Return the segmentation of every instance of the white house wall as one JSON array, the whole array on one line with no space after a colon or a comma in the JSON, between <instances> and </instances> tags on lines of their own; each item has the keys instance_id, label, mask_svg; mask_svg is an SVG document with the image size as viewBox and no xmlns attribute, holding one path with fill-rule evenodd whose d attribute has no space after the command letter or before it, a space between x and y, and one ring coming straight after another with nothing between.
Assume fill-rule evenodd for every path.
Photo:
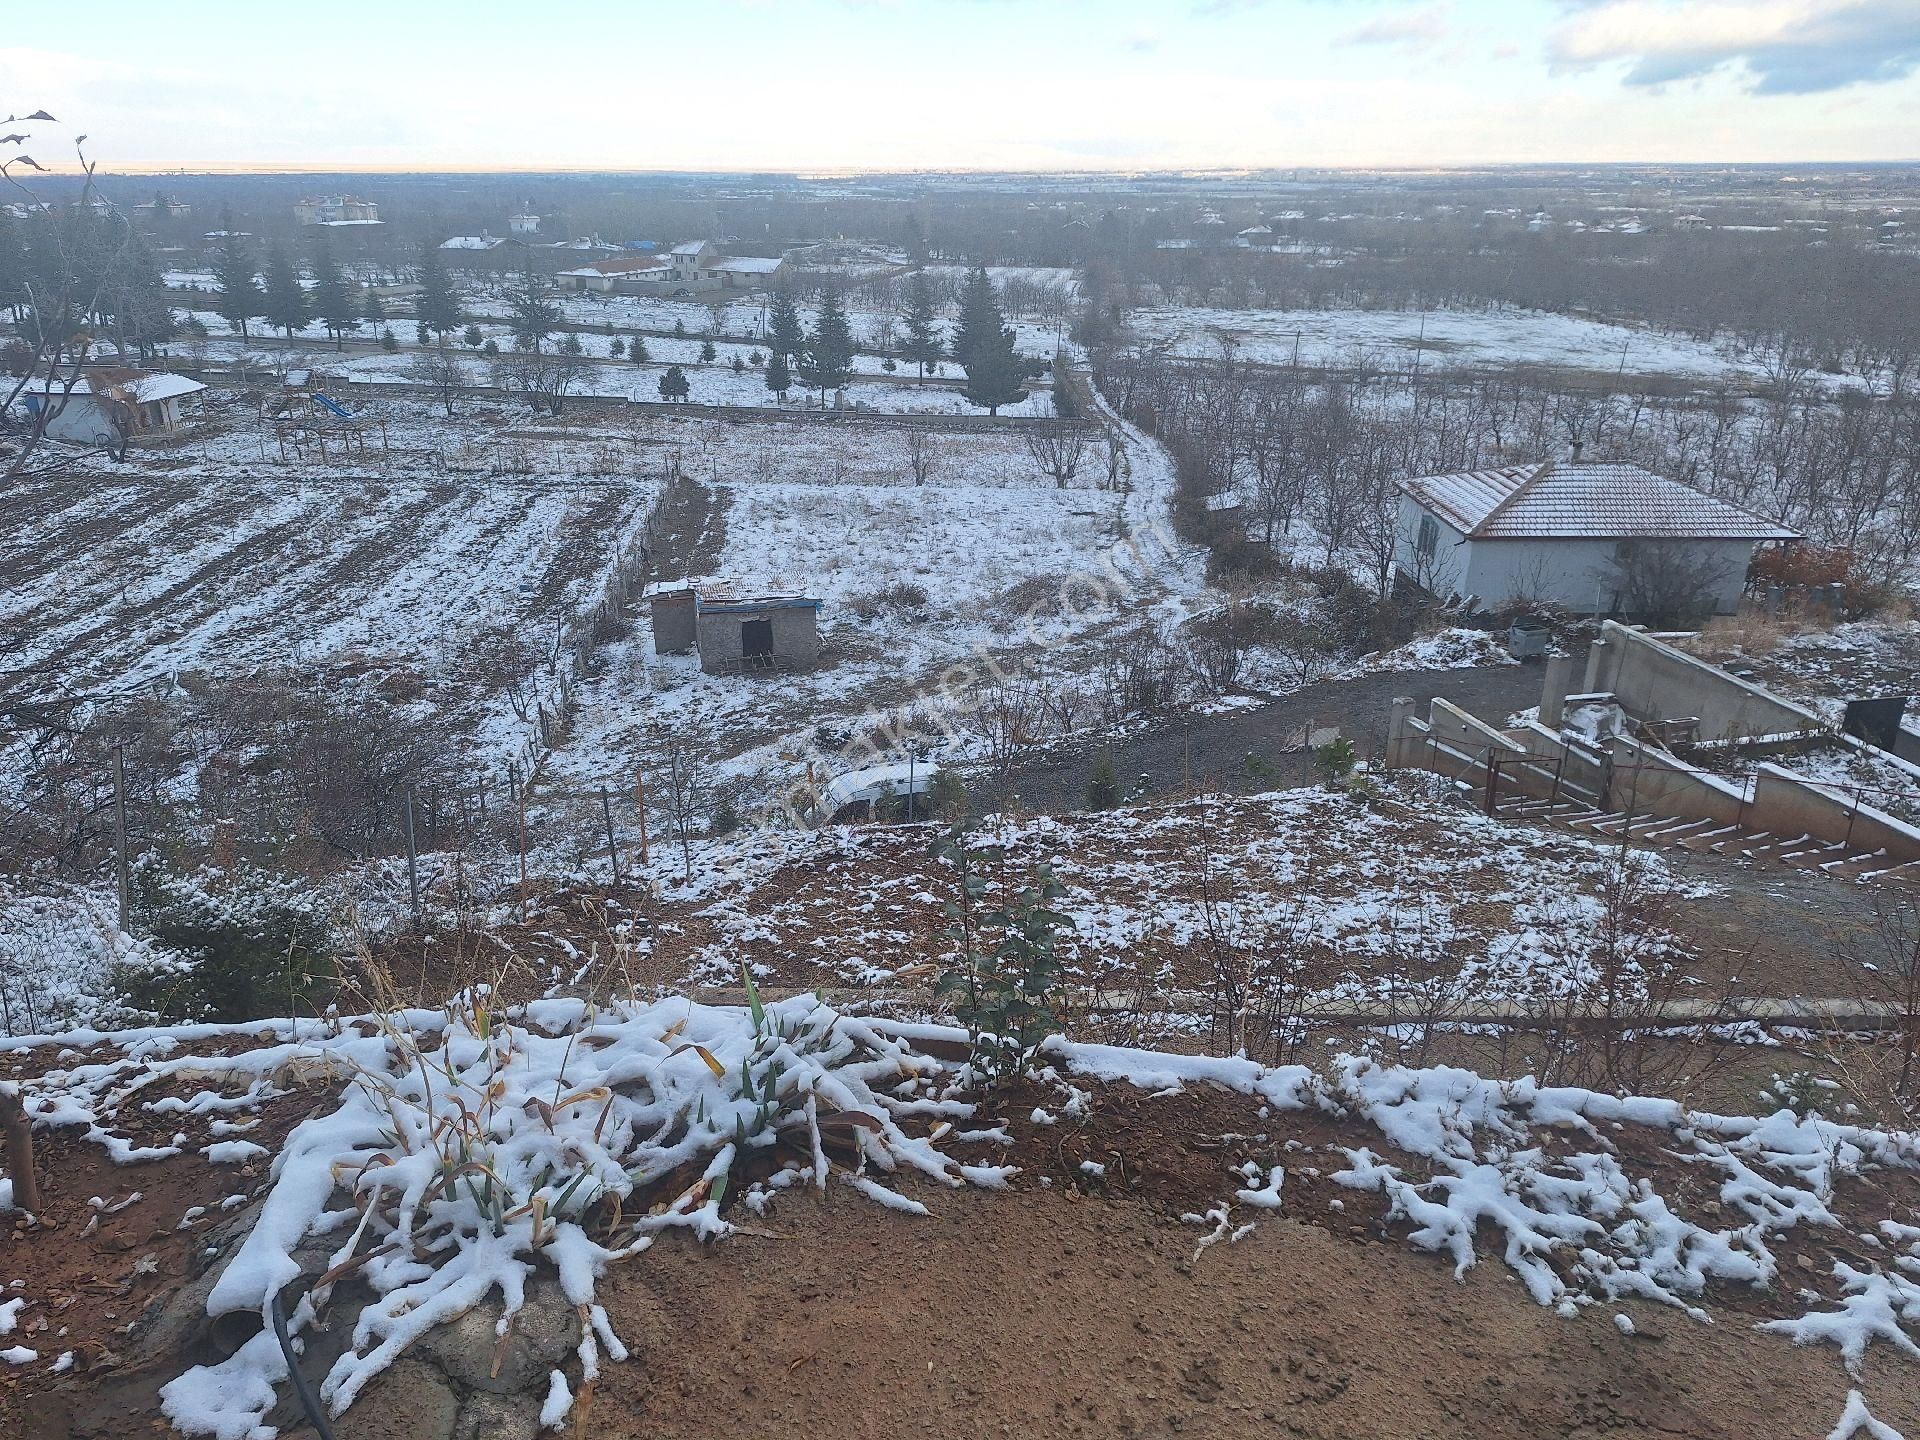
<instances>
[{"instance_id":1,"label":"white house wall","mask_svg":"<svg viewBox=\"0 0 1920 1440\"><path fill-rule=\"evenodd\" d=\"M1401 572L1438 594L1474 595L1486 606L1495 609L1515 597L1548 601L1575 613L1604 612L1611 607L1617 542L1612 539L1467 539L1462 532L1426 510L1410 496L1402 496L1399 513L1396 563ZM1721 572L1714 589L1715 613L1736 613L1755 542L1717 539L1678 542L1707 558L1707 564ZM1430 559L1422 561L1415 550L1422 516L1434 519L1439 540Z\"/></svg>"}]
</instances>

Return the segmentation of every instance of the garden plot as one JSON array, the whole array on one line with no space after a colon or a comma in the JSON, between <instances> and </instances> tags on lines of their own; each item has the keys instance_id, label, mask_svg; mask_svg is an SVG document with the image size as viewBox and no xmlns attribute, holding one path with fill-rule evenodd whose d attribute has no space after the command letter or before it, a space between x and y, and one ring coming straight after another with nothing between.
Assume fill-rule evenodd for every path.
<instances>
[{"instance_id":1,"label":"garden plot","mask_svg":"<svg viewBox=\"0 0 1920 1440\"><path fill-rule=\"evenodd\" d=\"M1279 365L1349 366L1364 356L1373 367L1401 368L1419 354L1426 368L1503 368L1528 365L1646 375L1671 375L1701 381L1754 381L1762 376L1758 358L1736 356L1705 342L1550 312L1522 310L1456 311L1248 310L1166 307L1135 310L1130 324L1143 342L1185 357L1216 359L1229 352L1244 362Z\"/></svg>"},{"instance_id":2,"label":"garden plot","mask_svg":"<svg viewBox=\"0 0 1920 1440\"><path fill-rule=\"evenodd\" d=\"M490 483L479 479L374 480L303 473L283 478L211 473L207 468L130 475L123 466L116 474L18 484L0 506L0 522L10 539L0 597L0 647L21 670L54 669L75 689L115 692L191 672L220 674L279 664L415 671L444 705L479 725L488 706L471 677L492 634L544 632L598 597L608 571L646 514L653 490L638 481Z\"/></svg>"},{"instance_id":3,"label":"garden plot","mask_svg":"<svg viewBox=\"0 0 1920 1440\"><path fill-rule=\"evenodd\" d=\"M1056 906L1076 924L1068 943L1069 970L1078 984L1147 995L1210 990L1214 963L1224 951L1237 951L1251 964L1289 966L1293 985L1329 1001L1378 997L1391 985L1409 995L1494 1002L1578 991L1592 982L1609 915L1601 897L1617 856L1561 835L1392 799L1364 807L1332 791L1301 790L1081 815L994 822L985 833L1008 850L1007 868L994 881L1020 882L1031 865L1047 862L1067 892ZM926 827L865 827L757 837L702 846L691 882L678 877L678 854L663 862L668 894L698 943L660 941L682 983L727 983L743 959L772 984L797 987L901 984L950 951L940 902L953 898L953 872L929 855ZM1656 905L1638 909L1635 969L1687 958L1681 946L1649 919ZM1684 893L1653 861L1639 877L1649 897Z\"/></svg>"}]
</instances>

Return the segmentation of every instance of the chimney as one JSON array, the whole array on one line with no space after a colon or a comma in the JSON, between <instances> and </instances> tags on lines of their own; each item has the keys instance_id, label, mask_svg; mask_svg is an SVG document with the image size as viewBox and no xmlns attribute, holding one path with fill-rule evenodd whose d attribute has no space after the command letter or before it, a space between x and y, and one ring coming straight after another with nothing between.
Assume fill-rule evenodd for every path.
<instances>
[{"instance_id":1,"label":"chimney","mask_svg":"<svg viewBox=\"0 0 1920 1440\"><path fill-rule=\"evenodd\" d=\"M1583 447L1583 442L1578 439L1574 439L1571 443L1572 454L1571 459L1572 463L1577 465L1581 460L1581 454Z\"/></svg>"}]
</instances>

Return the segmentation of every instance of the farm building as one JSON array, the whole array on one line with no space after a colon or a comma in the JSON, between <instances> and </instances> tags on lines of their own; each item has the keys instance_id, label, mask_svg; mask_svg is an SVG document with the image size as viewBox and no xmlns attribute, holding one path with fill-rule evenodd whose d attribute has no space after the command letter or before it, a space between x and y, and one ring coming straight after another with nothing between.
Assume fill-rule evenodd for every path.
<instances>
[{"instance_id":1,"label":"farm building","mask_svg":"<svg viewBox=\"0 0 1920 1440\"><path fill-rule=\"evenodd\" d=\"M811 667L821 652L817 617L822 601L794 591L759 590L718 579L659 583L648 588L655 653L664 654L698 650L702 670L722 674L743 669L787 669Z\"/></svg>"},{"instance_id":2,"label":"farm building","mask_svg":"<svg viewBox=\"0 0 1920 1440\"><path fill-rule=\"evenodd\" d=\"M531 235L539 232L540 218L536 213L522 212L510 216L508 221L510 232L515 235Z\"/></svg>"},{"instance_id":3,"label":"farm building","mask_svg":"<svg viewBox=\"0 0 1920 1440\"><path fill-rule=\"evenodd\" d=\"M21 397L30 415L50 410L44 431L49 438L78 444L119 446L134 438L171 434L180 428L190 399L207 389L206 385L184 376L116 367L100 367L78 377L69 392L61 381L51 381Z\"/></svg>"},{"instance_id":4,"label":"farm building","mask_svg":"<svg viewBox=\"0 0 1920 1440\"><path fill-rule=\"evenodd\" d=\"M348 226L380 224L377 203L346 195L328 195L304 198L293 206L296 221L305 226Z\"/></svg>"},{"instance_id":5,"label":"farm building","mask_svg":"<svg viewBox=\"0 0 1920 1440\"><path fill-rule=\"evenodd\" d=\"M601 294L622 293L643 293L661 283L670 271L667 262L657 257L646 255L620 255L559 272L554 277L558 288Z\"/></svg>"},{"instance_id":6,"label":"farm building","mask_svg":"<svg viewBox=\"0 0 1920 1440\"><path fill-rule=\"evenodd\" d=\"M1737 610L1756 545L1799 540L1798 533L1679 483L1629 464L1581 462L1546 462L1402 481L1395 563L1400 578L1438 596L1472 597L1490 608L1542 603L1580 614L1622 615L1659 621L1696 619Z\"/></svg>"},{"instance_id":7,"label":"farm building","mask_svg":"<svg viewBox=\"0 0 1920 1440\"><path fill-rule=\"evenodd\" d=\"M494 237L484 231L479 236L455 235L440 243L438 248L443 251L492 251L505 243L504 237Z\"/></svg>"},{"instance_id":8,"label":"farm building","mask_svg":"<svg viewBox=\"0 0 1920 1440\"><path fill-rule=\"evenodd\" d=\"M786 274L786 262L780 257L725 256L712 241L698 240L675 245L668 253L669 277L674 284L705 289L749 289L772 284Z\"/></svg>"}]
</instances>

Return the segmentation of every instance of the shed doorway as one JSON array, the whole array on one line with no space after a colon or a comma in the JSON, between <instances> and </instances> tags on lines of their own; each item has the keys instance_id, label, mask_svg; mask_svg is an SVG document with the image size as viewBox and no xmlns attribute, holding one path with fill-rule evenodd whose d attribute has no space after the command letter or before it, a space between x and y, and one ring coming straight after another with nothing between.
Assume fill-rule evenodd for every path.
<instances>
[{"instance_id":1,"label":"shed doorway","mask_svg":"<svg viewBox=\"0 0 1920 1440\"><path fill-rule=\"evenodd\" d=\"M749 659L762 658L771 659L773 655L773 636L771 619L744 620L741 629L742 651L743 657Z\"/></svg>"}]
</instances>

